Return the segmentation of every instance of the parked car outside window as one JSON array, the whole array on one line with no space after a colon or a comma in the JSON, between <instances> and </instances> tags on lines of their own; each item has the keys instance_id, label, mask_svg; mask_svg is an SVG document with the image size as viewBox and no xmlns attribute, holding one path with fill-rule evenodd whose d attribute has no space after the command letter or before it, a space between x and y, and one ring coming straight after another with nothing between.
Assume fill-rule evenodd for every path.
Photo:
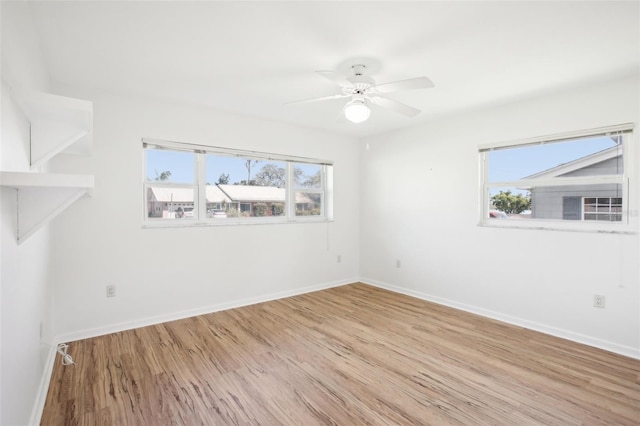
<instances>
[{"instance_id":1,"label":"parked car outside window","mask_svg":"<svg viewBox=\"0 0 640 426\"><path fill-rule=\"evenodd\" d=\"M217 210L211 209L207 211L207 216L210 218L227 218L227 216L226 212L222 210Z\"/></svg>"},{"instance_id":2,"label":"parked car outside window","mask_svg":"<svg viewBox=\"0 0 640 426\"><path fill-rule=\"evenodd\" d=\"M501 219L509 219L509 216L504 212L496 210L492 210L489 212L489 216L490 218Z\"/></svg>"}]
</instances>

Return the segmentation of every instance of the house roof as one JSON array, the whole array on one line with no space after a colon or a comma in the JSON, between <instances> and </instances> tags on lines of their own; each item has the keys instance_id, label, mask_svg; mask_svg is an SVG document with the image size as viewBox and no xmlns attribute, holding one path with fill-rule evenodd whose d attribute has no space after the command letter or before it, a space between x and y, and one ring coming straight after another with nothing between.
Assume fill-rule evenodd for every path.
<instances>
[{"instance_id":1,"label":"house roof","mask_svg":"<svg viewBox=\"0 0 640 426\"><path fill-rule=\"evenodd\" d=\"M268 202L285 202L286 193L284 188L271 187L267 186L226 185L217 185L232 201L237 202L245 201L246 202L257 202L261 201ZM296 204L303 203L312 203L313 201L303 192L295 192Z\"/></svg>"},{"instance_id":2,"label":"house roof","mask_svg":"<svg viewBox=\"0 0 640 426\"><path fill-rule=\"evenodd\" d=\"M619 145L588 155L566 163L561 164L552 168L544 170L524 178L522 179L550 178L561 176L602 162L608 160L615 158L622 155Z\"/></svg>"},{"instance_id":3,"label":"house roof","mask_svg":"<svg viewBox=\"0 0 640 426\"><path fill-rule=\"evenodd\" d=\"M151 187L149 189L150 193L156 201L165 202L194 202L194 190L189 188L165 187ZM206 196L207 202L213 203L220 202L230 202L231 200L216 186L206 185Z\"/></svg>"},{"instance_id":4,"label":"house roof","mask_svg":"<svg viewBox=\"0 0 640 426\"><path fill-rule=\"evenodd\" d=\"M223 193L218 186L206 185L206 196L207 202L212 203L216 203L229 202L232 200Z\"/></svg>"},{"instance_id":5,"label":"house roof","mask_svg":"<svg viewBox=\"0 0 640 426\"><path fill-rule=\"evenodd\" d=\"M206 198L208 203L237 202L285 202L285 189L265 186L227 185L206 185ZM170 202L193 203L194 190L189 188L165 187L151 187L149 196L159 202ZM296 192L296 203L312 203L313 201L303 192Z\"/></svg>"},{"instance_id":6,"label":"house roof","mask_svg":"<svg viewBox=\"0 0 640 426\"><path fill-rule=\"evenodd\" d=\"M194 190L187 188L161 187L152 187L148 189L149 192L147 196L161 202L194 202Z\"/></svg>"},{"instance_id":7,"label":"house roof","mask_svg":"<svg viewBox=\"0 0 640 426\"><path fill-rule=\"evenodd\" d=\"M229 198L234 201L246 201L251 202L260 201L285 202L285 189L281 188L264 186L232 185L221 184L217 187Z\"/></svg>"}]
</instances>

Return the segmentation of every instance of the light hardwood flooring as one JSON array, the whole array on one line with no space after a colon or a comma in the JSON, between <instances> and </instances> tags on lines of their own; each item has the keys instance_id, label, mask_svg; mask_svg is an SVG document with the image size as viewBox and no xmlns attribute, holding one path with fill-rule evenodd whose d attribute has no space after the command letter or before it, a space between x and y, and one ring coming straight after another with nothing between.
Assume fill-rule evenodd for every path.
<instances>
[{"instance_id":1,"label":"light hardwood flooring","mask_svg":"<svg viewBox=\"0 0 640 426\"><path fill-rule=\"evenodd\" d=\"M640 425L640 361L362 284L356 284L74 342L68 348L77 365L64 367L56 361L42 419L42 425L360 425L448 425Z\"/></svg>"}]
</instances>

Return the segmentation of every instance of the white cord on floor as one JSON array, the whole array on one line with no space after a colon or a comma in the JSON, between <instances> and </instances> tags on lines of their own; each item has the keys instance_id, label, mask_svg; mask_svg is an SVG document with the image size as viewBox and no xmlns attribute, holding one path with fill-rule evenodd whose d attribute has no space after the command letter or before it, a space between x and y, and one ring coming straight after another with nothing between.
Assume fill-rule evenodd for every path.
<instances>
[{"instance_id":1,"label":"white cord on floor","mask_svg":"<svg viewBox=\"0 0 640 426\"><path fill-rule=\"evenodd\" d=\"M72 356L67 353L68 349L68 345L63 343L62 343L57 346L57 351L62 357L62 364L66 366L69 365L75 365L75 361L74 363Z\"/></svg>"}]
</instances>

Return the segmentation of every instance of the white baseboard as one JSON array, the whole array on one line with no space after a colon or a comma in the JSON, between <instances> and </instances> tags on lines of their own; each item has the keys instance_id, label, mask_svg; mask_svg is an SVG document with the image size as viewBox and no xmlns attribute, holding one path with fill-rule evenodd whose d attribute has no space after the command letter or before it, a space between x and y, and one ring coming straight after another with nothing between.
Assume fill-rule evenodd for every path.
<instances>
[{"instance_id":1,"label":"white baseboard","mask_svg":"<svg viewBox=\"0 0 640 426\"><path fill-rule=\"evenodd\" d=\"M57 352L56 345L49 347L47 358L45 363L36 397L30 418L29 425L35 426L40 425L42 415L47 396Z\"/></svg>"},{"instance_id":2,"label":"white baseboard","mask_svg":"<svg viewBox=\"0 0 640 426\"><path fill-rule=\"evenodd\" d=\"M191 317L265 302L340 286L353 283L358 282L357 278L325 283L299 288L228 302L154 316L105 326L81 330L56 336L55 341L58 343L69 342L147 326Z\"/></svg>"},{"instance_id":3,"label":"white baseboard","mask_svg":"<svg viewBox=\"0 0 640 426\"><path fill-rule=\"evenodd\" d=\"M372 279L366 278L360 278L360 282L391 291L468 312L532 330L573 341L579 343L598 348L640 360L640 349L623 345L562 329L493 311L416 291L407 289Z\"/></svg>"}]
</instances>

